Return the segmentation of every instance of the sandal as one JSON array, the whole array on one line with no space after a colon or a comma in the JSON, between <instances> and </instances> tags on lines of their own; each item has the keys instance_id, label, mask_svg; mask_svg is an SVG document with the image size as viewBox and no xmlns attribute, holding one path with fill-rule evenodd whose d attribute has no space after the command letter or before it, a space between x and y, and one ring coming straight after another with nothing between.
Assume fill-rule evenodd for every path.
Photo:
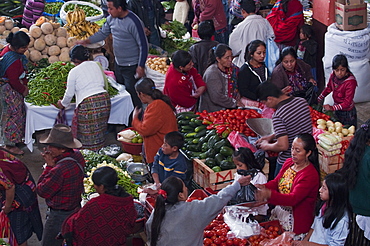
<instances>
[{"instance_id":1,"label":"sandal","mask_svg":"<svg viewBox=\"0 0 370 246\"><path fill-rule=\"evenodd\" d=\"M15 146L10 146L12 147L6 146L5 147L1 147L1 149L13 155L23 155L24 153L24 151L23 151L17 147Z\"/></svg>"}]
</instances>

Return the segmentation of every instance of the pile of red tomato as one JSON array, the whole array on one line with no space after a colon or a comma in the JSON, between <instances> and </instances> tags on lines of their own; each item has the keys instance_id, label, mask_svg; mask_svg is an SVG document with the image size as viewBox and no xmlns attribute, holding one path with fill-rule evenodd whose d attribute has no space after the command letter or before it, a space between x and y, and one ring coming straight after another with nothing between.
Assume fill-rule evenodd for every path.
<instances>
[{"instance_id":1,"label":"pile of red tomato","mask_svg":"<svg viewBox=\"0 0 370 246\"><path fill-rule=\"evenodd\" d=\"M261 241L265 239L273 239L279 236L279 227L275 226L270 226L266 229L262 228L261 230L261 234L259 235L255 235L248 238L249 244L251 246L259 246Z\"/></svg>"},{"instance_id":2,"label":"pile of red tomato","mask_svg":"<svg viewBox=\"0 0 370 246\"><path fill-rule=\"evenodd\" d=\"M257 136L246 124L246 119L253 118L260 118L263 116L256 111L252 109L225 109L227 110L222 110L214 112L209 113L206 111L198 112L201 120L203 120L203 123L209 125L206 129L211 129L217 127L215 126L223 125L227 126L228 129L232 131L233 130L240 132L247 136Z\"/></svg>"},{"instance_id":3,"label":"pile of red tomato","mask_svg":"<svg viewBox=\"0 0 370 246\"><path fill-rule=\"evenodd\" d=\"M317 123L316 123L318 119L325 119L323 120L328 121L330 118L331 117L327 115L316 110L311 107L308 108L310 108L310 112L312 121L312 123L316 128Z\"/></svg>"},{"instance_id":4,"label":"pile of red tomato","mask_svg":"<svg viewBox=\"0 0 370 246\"><path fill-rule=\"evenodd\" d=\"M186 201L186 202L190 202L194 200L203 200L203 197L188 197Z\"/></svg>"},{"instance_id":5,"label":"pile of red tomato","mask_svg":"<svg viewBox=\"0 0 370 246\"><path fill-rule=\"evenodd\" d=\"M230 229L223 219L223 216L224 215L220 214L205 228L204 233L204 238L203 245L212 246L220 245L221 246L244 246L248 245L248 243L247 239L241 239L237 238L229 239L227 238L227 234L230 230Z\"/></svg>"}]
</instances>

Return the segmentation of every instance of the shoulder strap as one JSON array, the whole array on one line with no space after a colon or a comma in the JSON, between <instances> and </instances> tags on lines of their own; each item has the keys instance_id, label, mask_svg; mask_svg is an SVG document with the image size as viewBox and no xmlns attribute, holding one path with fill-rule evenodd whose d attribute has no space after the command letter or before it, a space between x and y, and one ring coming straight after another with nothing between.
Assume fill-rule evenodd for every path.
<instances>
[{"instance_id":1,"label":"shoulder strap","mask_svg":"<svg viewBox=\"0 0 370 246\"><path fill-rule=\"evenodd\" d=\"M78 165L83 174L84 174L84 169L78 161L71 157L66 157L60 160L55 164L57 164L63 161L70 160L76 162Z\"/></svg>"},{"instance_id":2,"label":"shoulder strap","mask_svg":"<svg viewBox=\"0 0 370 246\"><path fill-rule=\"evenodd\" d=\"M104 72L104 71L100 63L101 62L96 62L100 68L103 74L104 82L104 88L108 93L108 79L105 73Z\"/></svg>"}]
</instances>

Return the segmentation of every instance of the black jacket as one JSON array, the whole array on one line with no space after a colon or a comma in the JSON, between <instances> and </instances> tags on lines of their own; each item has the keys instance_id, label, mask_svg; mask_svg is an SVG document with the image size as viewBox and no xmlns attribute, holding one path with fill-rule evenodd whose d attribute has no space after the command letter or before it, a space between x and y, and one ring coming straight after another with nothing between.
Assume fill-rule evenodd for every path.
<instances>
[{"instance_id":1,"label":"black jacket","mask_svg":"<svg viewBox=\"0 0 370 246\"><path fill-rule=\"evenodd\" d=\"M252 70L248 63L244 63L242 67L240 68L237 81L238 87L239 92L241 96L255 101L257 100L256 91L257 88L259 84L263 82L260 77L256 72ZM265 74L266 80L268 77L268 71L266 67L265 68Z\"/></svg>"},{"instance_id":2,"label":"black jacket","mask_svg":"<svg viewBox=\"0 0 370 246\"><path fill-rule=\"evenodd\" d=\"M127 3L127 8L133 12L141 19L144 24L144 27L148 28L150 31L150 23L149 18L148 11L144 5L142 0L128 0ZM164 8L160 1L158 0L149 0L147 1L151 1L154 8L155 18L155 22L157 26L157 30L159 31L158 27L165 23L165 15Z\"/></svg>"},{"instance_id":3,"label":"black jacket","mask_svg":"<svg viewBox=\"0 0 370 246\"><path fill-rule=\"evenodd\" d=\"M302 47L303 45L306 49L304 53L303 61L310 65L312 69L313 68L316 68L316 64L317 42L313 40L307 40L303 42L302 43Z\"/></svg>"}]
</instances>

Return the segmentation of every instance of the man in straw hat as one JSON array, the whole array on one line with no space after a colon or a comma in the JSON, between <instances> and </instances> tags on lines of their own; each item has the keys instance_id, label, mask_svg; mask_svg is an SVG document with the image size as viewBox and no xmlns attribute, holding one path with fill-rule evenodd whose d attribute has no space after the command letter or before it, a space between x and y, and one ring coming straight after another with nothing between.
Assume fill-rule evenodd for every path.
<instances>
[{"instance_id":1,"label":"man in straw hat","mask_svg":"<svg viewBox=\"0 0 370 246\"><path fill-rule=\"evenodd\" d=\"M40 142L47 145L42 155L46 162L46 167L38 181L37 188L38 195L44 198L48 207L47 216L42 241L42 246L52 246L56 245L60 246L62 243L62 239L55 239L61 230L62 223L75 209L80 207L81 195L84 189L83 184L85 160L79 151L73 149L82 147L81 142L74 138L70 127L63 124L56 124L51 130L49 134L40 138Z\"/></svg>"}]
</instances>

